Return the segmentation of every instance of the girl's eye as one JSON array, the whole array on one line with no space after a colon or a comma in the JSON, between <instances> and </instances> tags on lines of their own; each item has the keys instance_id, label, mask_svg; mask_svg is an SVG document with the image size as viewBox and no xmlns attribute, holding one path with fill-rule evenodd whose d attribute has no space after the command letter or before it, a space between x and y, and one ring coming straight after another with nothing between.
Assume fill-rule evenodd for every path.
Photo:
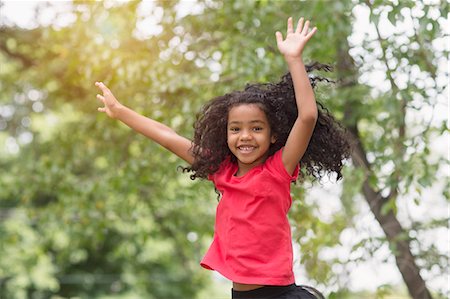
<instances>
[{"instance_id":1,"label":"girl's eye","mask_svg":"<svg viewBox=\"0 0 450 299\"><path fill-rule=\"evenodd\" d=\"M260 131L264 129L260 127L256 127L252 129L255 131Z\"/></svg>"},{"instance_id":2,"label":"girl's eye","mask_svg":"<svg viewBox=\"0 0 450 299\"><path fill-rule=\"evenodd\" d=\"M236 127L232 127L231 126L230 131L234 132L238 132L239 130L240 129Z\"/></svg>"}]
</instances>

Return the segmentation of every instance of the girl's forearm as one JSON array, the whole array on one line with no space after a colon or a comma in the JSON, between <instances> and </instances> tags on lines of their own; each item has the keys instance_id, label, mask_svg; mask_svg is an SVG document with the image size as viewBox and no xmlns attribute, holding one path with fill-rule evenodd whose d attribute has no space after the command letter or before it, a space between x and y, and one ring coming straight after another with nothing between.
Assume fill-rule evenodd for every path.
<instances>
[{"instance_id":1,"label":"girl's forearm","mask_svg":"<svg viewBox=\"0 0 450 299\"><path fill-rule=\"evenodd\" d=\"M291 75L295 92L296 104L297 102L298 116L299 120L304 121L316 121L318 114L314 93L312 88L302 59L296 58L298 59L287 60L288 65Z\"/></svg>"},{"instance_id":2,"label":"girl's forearm","mask_svg":"<svg viewBox=\"0 0 450 299\"><path fill-rule=\"evenodd\" d=\"M107 115L122 122L134 130L140 133L164 147L186 161L191 165L194 161L194 157L191 151L192 143L190 140L177 134L174 130L163 124L152 119L146 117L121 104L103 82L96 82L95 85L102 91L103 95L98 94L97 97L106 106L98 108L98 111L107 113Z\"/></svg>"},{"instance_id":3,"label":"girl's forearm","mask_svg":"<svg viewBox=\"0 0 450 299\"><path fill-rule=\"evenodd\" d=\"M164 146L164 136L168 133L174 133L174 131L169 127L163 124L152 119L146 117L125 106L122 105L116 109L116 118L134 130L140 133L158 143Z\"/></svg>"},{"instance_id":4,"label":"girl's forearm","mask_svg":"<svg viewBox=\"0 0 450 299\"><path fill-rule=\"evenodd\" d=\"M115 118L119 120L134 130L159 144L191 164L193 163L193 157L190 150L192 144L190 140L179 135L171 128L159 122L144 116L123 105L119 105L115 110Z\"/></svg>"}]
</instances>

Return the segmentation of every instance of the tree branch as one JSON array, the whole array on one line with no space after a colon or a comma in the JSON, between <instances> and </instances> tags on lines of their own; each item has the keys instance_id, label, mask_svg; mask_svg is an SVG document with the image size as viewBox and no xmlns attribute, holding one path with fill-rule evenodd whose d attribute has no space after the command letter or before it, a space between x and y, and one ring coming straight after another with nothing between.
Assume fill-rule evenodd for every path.
<instances>
[{"instance_id":1,"label":"tree branch","mask_svg":"<svg viewBox=\"0 0 450 299\"><path fill-rule=\"evenodd\" d=\"M401 175L401 165L399 165L403 159L405 153L405 149L403 145L403 141L405 137L406 133L406 129L405 120L407 111L406 108L408 100L403 97L400 92L400 89L396 83L392 75L393 70L389 66L387 57L386 52L386 48L384 45L384 40L381 36L380 31L378 25L374 23L377 35L377 39L379 43L380 47L382 51L382 60L387 70L386 75L391 85L393 95L395 98L398 94L400 96L399 111L397 114L399 115L398 138L394 141L395 143L394 149L396 154L400 161L393 161L396 166L391 176L393 177L392 182L390 193L387 197L387 199L395 199L398 194L398 182L400 182L402 178ZM369 0L366 0L366 3L370 11L370 15L374 15L373 9L372 5Z\"/></svg>"}]
</instances>

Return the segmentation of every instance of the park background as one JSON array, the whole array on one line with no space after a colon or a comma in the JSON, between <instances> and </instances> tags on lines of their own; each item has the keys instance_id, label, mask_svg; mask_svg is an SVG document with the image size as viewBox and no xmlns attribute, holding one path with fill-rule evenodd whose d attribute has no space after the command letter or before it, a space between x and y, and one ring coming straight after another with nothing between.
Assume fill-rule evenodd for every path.
<instances>
[{"instance_id":1,"label":"park background","mask_svg":"<svg viewBox=\"0 0 450 299\"><path fill-rule=\"evenodd\" d=\"M344 179L336 184L333 177L317 182L306 181L293 187L294 199L290 215L293 232L296 280L319 288L330 298L449 298L449 160L448 102L449 6L448 1L203 1L0 1L0 298L173 298L202 299L229 298L231 284L220 276L200 268L199 262L211 241L217 200L211 183L203 181L192 181L177 169L183 162L125 126L97 112L95 81L105 81L120 101L141 113L167 124L185 136L191 136L196 113L204 103L215 96L243 87L248 82L276 81L288 70L276 47L274 31L285 31L288 16L309 18L319 30L305 51L305 60L333 64L335 71L327 75L337 83L318 86L317 97L344 125L352 135L355 149L344 170Z\"/></svg>"}]
</instances>

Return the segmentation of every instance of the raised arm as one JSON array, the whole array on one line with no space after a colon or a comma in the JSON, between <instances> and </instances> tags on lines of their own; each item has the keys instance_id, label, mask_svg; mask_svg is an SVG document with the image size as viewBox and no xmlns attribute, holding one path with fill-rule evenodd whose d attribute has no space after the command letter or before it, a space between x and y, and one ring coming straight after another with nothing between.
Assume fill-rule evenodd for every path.
<instances>
[{"instance_id":1,"label":"raised arm","mask_svg":"<svg viewBox=\"0 0 450 299\"><path fill-rule=\"evenodd\" d=\"M306 44L316 31L316 26L309 32L309 21L304 22L303 18L299 19L296 29L294 30L292 18L288 18L287 31L286 39L283 40L283 36L280 32L276 32L277 45L281 54L283 54L288 66L293 82L298 112L298 116L292 128L285 145L282 156L283 164L288 172L292 173L304 154L306 150L313 132L318 115L318 113L313 90L310 84L309 80L302 57L303 50Z\"/></svg>"},{"instance_id":2,"label":"raised arm","mask_svg":"<svg viewBox=\"0 0 450 299\"><path fill-rule=\"evenodd\" d=\"M181 158L191 165L195 159L190 151L190 149L192 144L190 140L177 134L174 130L161 123L137 113L131 109L121 104L107 87L106 85L100 82L96 82L95 85L101 90L103 95L98 94L97 97L104 105L104 107L98 108L98 111L105 113L112 118L119 120L134 130L140 133L161 145Z\"/></svg>"}]
</instances>

